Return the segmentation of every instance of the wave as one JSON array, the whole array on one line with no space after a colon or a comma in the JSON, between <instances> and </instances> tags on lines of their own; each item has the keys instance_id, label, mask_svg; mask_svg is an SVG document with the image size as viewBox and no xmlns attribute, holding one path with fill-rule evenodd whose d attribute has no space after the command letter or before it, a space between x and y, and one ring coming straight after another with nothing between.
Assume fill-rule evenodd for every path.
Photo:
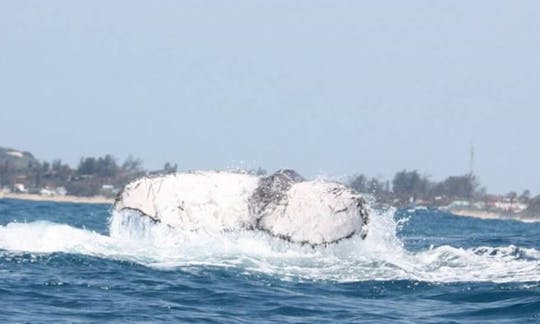
<instances>
[{"instance_id":1,"label":"wave","mask_svg":"<svg viewBox=\"0 0 540 324\"><path fill-rule=\"evenodd\" d=\"M189 267L233 267L247 273L262 273L288 280L328 280L340 282L407 280L444 283L451 282L529 282L540 281L540 251L532 248L521 248L517 246L461 248L445 245L420 251L407 251L397 234L404 221L394 221L394 209L383 212L371 211L372 217L368 236L364 240L357 236L326 247L303 246L273 237L263 232L247 231L220 233L199 231L194 232L175 229L129 213L113 213L110 220L109 236L67 225L43 221L28 223L11 223L0 227L0 255L23 253L71 253L132 262L162 270L172 270Z\"/></svg>"}]
</instances>

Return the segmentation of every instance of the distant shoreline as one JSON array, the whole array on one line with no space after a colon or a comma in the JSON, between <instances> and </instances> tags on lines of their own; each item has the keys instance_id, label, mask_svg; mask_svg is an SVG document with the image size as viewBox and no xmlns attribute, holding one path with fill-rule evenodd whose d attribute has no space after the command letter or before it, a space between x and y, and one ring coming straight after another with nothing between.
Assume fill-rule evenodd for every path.
<instances>
[{"instance_id":1,"label":"distant shoreline","mask_svg":"<svg viewBox=\"0 0 540 324\"><path fill-rule=\"evenodd\" d=\"M13 193L0 193L0 199L12 199L34 201L56 202L65 203L103 204L114 204L114 198L108 198L104 196L95 196L87 197L67 195L63 196L57 195L53 196L49 196L37 194ZM513 220L525 222L540 222L540 217L536 218L524 217L518 214L501 213L489 211L472 209L450 209L442 208L440 209L460 217L469 217L488 220Z\"/></svg>"},{"instance_id":2,"label":"distant shoreline","mask_svg":"<svg viewBox=\"0 0 540 324\"><path fill-rule=\"evenodd\" d=\"M448 210L442 209L456 216L465 217L470 217L482 219L508 220L513 220L525 222L540 222L540 218L532 218L524 217L519 214L505 213L501 213L489 211L482 210L468 209L458 209Z\"/></svg>"},{"instance_id":3,"label":"distant shoreline","mask_svg":"<svg viewBox=\"0 0 540 324\"><path fill-rule=\"evenodd\" d=\"M74 203L97 204L112 204L115 199L102 196L83 197L67 195L63 196L57 195L53 196L49 196L37 194L13 193L0 193L0 199L12 199L23 200L36 201L59 202Z\"/></svg>"}]
</instances>

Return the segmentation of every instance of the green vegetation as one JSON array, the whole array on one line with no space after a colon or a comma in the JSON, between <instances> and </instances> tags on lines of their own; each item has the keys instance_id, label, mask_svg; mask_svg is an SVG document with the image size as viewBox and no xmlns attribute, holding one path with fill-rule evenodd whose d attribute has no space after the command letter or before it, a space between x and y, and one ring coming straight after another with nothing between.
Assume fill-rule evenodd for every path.
<instances>
[{"instance_id":1,"label":"green vegetation","mask_svg":"<svg viewBox=\"0 0 540 324\"><path fill-rule=\"evenodd\" d=\"M45 188L50 188L65 194L80 196L93 196L98 195L113 196L129 181L149 173L143 169L141 160L129 156L122 164L118 164L116 159L111 155L106 155L102 157L81 157L78 167L74 169L60 160L56 160L51 163L38 161L29 152L22 152L12 149L0 148L0 188L6 188L33 193L39 193ZM163 169L151 172L152 174L159 173L172 173L177 171L177 164L166 163Z\"/></svg>"},{"instance_id":2,"label":"green vegetation","mask_svg":"<svg viewBox=\"0 0 540 324\"><path fill-rule=\"evenodd\" d=\"M402 207L416 205L458 208L466 208L511 214L518 213L529 205L529 208L524 212L537 218L540 214L540 196L530 199L530 190L524 190L520 196L515 192L510 192L505 195L488 195L485 188L480 188L477 178L470 174L455 176L451 176L440 182L430 180L429 177L420 175L416 170L410 171L404 170L396 173L391 182L374 178L370 179L362 174L352 177L349 182L350 186L359 192L373 195L377 203ZM538 201L538 207L534 206L534 201Z\"/></svg>"},{"instance_id":3,"label":"green vegetation","mask_svg":"<svg viewBox=\"0 0 540 324\"><path fill-rule=\"evenodd\" d=\"M441 182L436 182L430 181L428 177L420 175L417 170L411 171L404 170L397 173L393 177L391 189L389 181L384 181L374 178L370 179L363 175L357 175L350 180L350 186L359 192L372 194L381 202L397 205L403 205L408 204L412 201L421 201L441 205L446 204L450 201L458 199L469 200L480 194L477 190L478 184L474 176L469 175L457 176L451 176Z\"/></svg>"},{"instance_id":4,"label":"green vegetation","mask_svg":"<svg viewBox=\"0 0 540 324\"><path fill-rule=\"evenodd\" d=\"M34 158L33 155L27 152L23 152L7 148L0 148L0 185L4 185L14 183L22 177L30 175L39 165L39 161Z\"/></svg>"},{"instance_id":5,"label":"green vegetation","mask_svg":"<svg viewBox=\"0 0 540 324\"><path fill-rule=\"evenodd\" d=\"M521 214L526 218L539 218L540 216L540 196L537 196L529 201L529 203L528 208Z\"/></svg>"}]
</instances>

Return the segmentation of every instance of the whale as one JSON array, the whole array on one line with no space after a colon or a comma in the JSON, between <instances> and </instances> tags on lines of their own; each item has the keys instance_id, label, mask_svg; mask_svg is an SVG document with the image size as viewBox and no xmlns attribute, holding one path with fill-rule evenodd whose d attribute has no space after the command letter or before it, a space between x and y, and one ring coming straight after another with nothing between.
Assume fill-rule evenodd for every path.
<instances>
[{"instance_id":1,"label":"whale","mask_svg":"<svg viewBox=\"0 0 540 324\"><path fill-rule=\"evenodd\" d=\"M118 193L112 210L120 214L125 213L134 214L185 231L223 232L242 231L259 231L290 242L315 246L332 244L357 235L363 239L368 235L369 209L364 198L352 189L338 182L322 180L307 180L293 170L285 169L263 177L244 172L216 171L190 171L163 175L142 177L129 183Z\"/></svg>"}]
</instances>

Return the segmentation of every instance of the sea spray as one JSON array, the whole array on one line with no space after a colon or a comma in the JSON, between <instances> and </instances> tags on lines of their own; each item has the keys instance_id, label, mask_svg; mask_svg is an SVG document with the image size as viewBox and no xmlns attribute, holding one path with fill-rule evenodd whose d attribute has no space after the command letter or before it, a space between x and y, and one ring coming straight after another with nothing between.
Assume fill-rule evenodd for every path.
<instances>
[{"instance_id":1,"label":"sea spray","mask_svg":"<svg viewBox=\"0 0 540 324\"><path fill-rule=\"evenodd\" d=\"M394 209L383 211L371 210L373 215L369 234L365 240L355 237L331 245L314 247L288 242L263 232L247 231L220 233L213 232L181 230L157 223L129 212L115 213L110 217L109 236L67 225L41 221L29 223L11 223L0 227L0 249L12 252L52 253L57 252L88 255L115 260L135 262L149 267L171 271L182 268L206 266L214 267L237 268L248 273L263 273L283 279L314 280L328 280L340 282L357 282L373 280L410 280L430 282L516 282L540 281L540 252L533 248L522 248L514 246L479 246L466 249L444 245L418 251L408 251L397 234L403 222L394 218Z\"/></svg>"}]
</instances>

